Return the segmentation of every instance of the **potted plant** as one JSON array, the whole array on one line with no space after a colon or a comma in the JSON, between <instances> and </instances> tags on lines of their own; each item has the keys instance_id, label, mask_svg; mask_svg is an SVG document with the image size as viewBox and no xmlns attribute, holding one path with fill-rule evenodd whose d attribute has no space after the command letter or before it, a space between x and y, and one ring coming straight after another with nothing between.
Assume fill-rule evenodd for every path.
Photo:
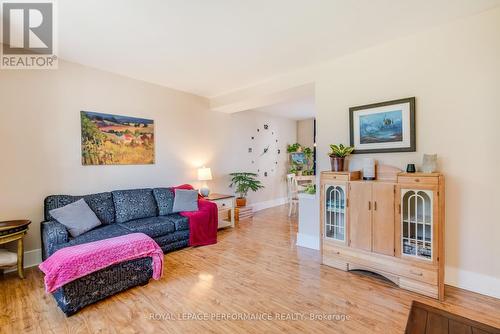
<instances>
[{"instance_id":1,"label":"potted plant","mask_svg":"<svg viewBox=\"0 0 500 334\"><path fill-rule=\"evenodd\" d=\"M298 143L295 143L287 146L287 151L290 155L289 160L290 167L289 172L298 175L296 176L306 175L311 169L313 161L313 154L314 154L312 149L308 147L304 147ZM295 158L294 159L294 154L302 154ZM309 174L312 175L313 173Z\"/></svg>"},{"instance_id":2,"label":"potted plant","mask_svg":"<svg viewBox=\"0 0 500 334\"><path fill-rule=\"evenodd\" d=\"M298 143L293 143L295 144L287 145L287 152L289 153L302 152L302 148L300 144Z\"/></svg>"},{"instance_id":3,"label":"potted plant","mask_svg":"<svg viewBox=\"0 0 500 334\"><path fill-rule=\"evenodd\" d=\"M236 199L236 203L238 207L246 206L246 197L249 191L256 191L264 187L259 180L256 179L257 175L258 174L246 172L237 172L233 173L229 173L232 178L229 187L235 187L235 192L239 195Z\"/></svg>"},{"instance_id":4,"label":"potted plant","mask_svg":"<svg viewBox=\"0 0 500 334\"><path fill-rule=\"evenodd\" d=\"M345 146L343 144L335 145L331 144L333 145L330 145L331 151L329 154L330 159L331 163L331 167L332 171L336 172L343 171L344 169L345 161L345 157L349 155L353 152L354 148L355 147Z\"/></svg>"},{"instance_id":5,"label":"potted plant","mask_svg":"<svg viewBox=\"0 0 500 334\"><path fill-rule=\"evenodd\" d=\"M303 165L292 160L291 163L291 168L289 169L289 173L295 174L298 175L302 175L303 169Z\"/></svg>"},{"instance_id":6,"label":"potted plant","mask_svg":"<svg viewBox=\"0 0 500 334\"><path fill-rule=\"evenodd\" d=\"M304 190L304 193L308 194L313 195L316 193L316 185L314 184L310 184L306 186Z\"/></svg>"}]
</instances>

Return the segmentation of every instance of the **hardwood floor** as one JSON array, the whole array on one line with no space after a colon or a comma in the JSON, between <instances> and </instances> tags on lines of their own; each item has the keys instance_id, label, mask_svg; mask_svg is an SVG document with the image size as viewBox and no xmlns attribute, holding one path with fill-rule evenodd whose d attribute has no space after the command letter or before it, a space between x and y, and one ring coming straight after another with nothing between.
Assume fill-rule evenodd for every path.
<instances>
[{"instance_id":1,"label":"hardwood floor","mask_svg":"<svg viewBox=\"0 0 500 334\"><path fill-rule=\"evenodd\" d=\"M340 271L320 264L319 252L295 246L296 230L296 219L287 217L287 208L283 206L258 212L252 220L240 222L235 228L219 231L219 244L211 246L186 249L165 255L164 277L159 281L152 280L148 285L134 288L88 307L68 319L58 308L53 298L44 292L42 273L36 268L27 269L25 280L19 280L14 272L0 279L0 333L145 333L154 332L177 333L269 333L273 332L391 333L403 333L412 301L417 300L492 326L500 327L500 300L446 286L446 300L442 303L398 288L381 280L364 275ZM226 315L231 317L262 316L265 320L219 319ZM334 314L347 316L347 320L341 321L327 318ZM195 316L220 317L214 320L185 318ZM323 315L324 319L310 320L310 313L317 318ZM286 322L286 316L295 318Z\"/></svg>"}]
</instances>

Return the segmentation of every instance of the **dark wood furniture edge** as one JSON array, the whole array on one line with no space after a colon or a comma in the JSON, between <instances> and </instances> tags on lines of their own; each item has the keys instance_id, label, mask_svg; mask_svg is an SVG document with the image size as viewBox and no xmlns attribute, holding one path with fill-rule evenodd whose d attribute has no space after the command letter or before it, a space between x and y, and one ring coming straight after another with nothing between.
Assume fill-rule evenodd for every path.
<instances>
[{"instance_id":1,"label":"dark wood furniture edge","mask_svg":"<svg viewBox=\"0 0 500 334\"><path fill-rule=\"evenodd\" d=\"M210 200L214 200L230 198L234 198L236 196L232 195L227 195L215 193L213 194L209 194L209 196L205 197L203 197L203 199Z\"/></svg>"},{"instance_id":2,"label":"dark wood furniture edge","mask_svg":"<svg viewBox=\"0 0 500 334\"><path fill-rule=\"evenodd\" d=\"M0 231L12 229L21 227L25 227L27 228L31 223L31 221L29 220L12 220L8 221L0 221Z\"/></svg>"},{"instance_id":3,"label":"dark wood furniture edge","mask_svg":"<svg viewBox=\"0 0 500 334\"><path fill-rule=\"evenodd\" d=\"M451 320L458 322L464 323L465 325L473 327L489 333L500 334L500 328L493 327L484 323L479 322L447 311L443 309L437 308L424 303L413 300L411 305L410 310L407 321L407 325L404 333L408 333L409 328L408 327L414 308L419 308L429 312L437 314Z\"/></svg>"}]
</instances>

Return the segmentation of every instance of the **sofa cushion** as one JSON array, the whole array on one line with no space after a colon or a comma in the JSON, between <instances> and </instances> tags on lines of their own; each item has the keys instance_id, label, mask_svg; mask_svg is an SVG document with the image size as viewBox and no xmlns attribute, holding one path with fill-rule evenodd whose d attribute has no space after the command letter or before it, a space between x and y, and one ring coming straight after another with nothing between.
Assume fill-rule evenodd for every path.
<instances>
[{"instance_id":1,"label":"sofa cushion","mask_svg":"<svg viewBox=\"0 0 500 334\"><path fill-rule=\"evenodd\" d=\"M181 214L175 213L164 217L168 218L171 222L173 222L175 225L175 230L178 231L185 230L189 230L189 222L188 218L180 215Z\"/></svg>"},{"instance_id":2,"label":"sofa cushion","mask_svg":"<svg viewBox=\"0 0 500 334\"><path fill-rule=\"evenodd\" d=\"M175 192L173 208L173 212L187 212L198 211L198 192L195 190L175 189Z\"/></svg>"},{"instance_id":3,"label":"sofa cushion","mask_svg":"<svg viewBox=\"0 0 500 334\"><path fill-rule=\"evenodd\" d=\"M169 188L156 188L152 190L158 207L160 217L161 216L167 215L172 213L174 200L174 192Z\"/></svg>"},{"instance_id":4,"label":"sofa cushion","mask_svg":"<svg viewBox=\"0 0 500 334\"><path fill-rule=\"evenodd\" d=\"M68 231L72 237L76 237L102 224L96 215L87 204L84 199L80 199L80 200L62 207L50 211L51 216L68 229Z\"/></svg>"},{"instance_id":5,"label":"sofa cushion","mask_svg":"<svg viewBox=\"0 0 500 334\"><path fill-rule=\"evenodd\" d=\"M105 225L101 227L96 228L77 237L70 240L69 242L57 245L56 250L66 247L71 246L92 242L124 235L132 233L128 229L124 228L117 224L113 224L111 225Z\"/></svg>"},{"instance_id":6,"label":"sofa cushion","mask_svg":"<svg viewBox=\"0 0 500 334\"><path fill-rule=\"evenodd\" d=\"M143 233L153 238L165 235L171 233L175 232L175 223L167 216L160 216L156 217L152 217L134 220L119 224L121 226L127 229L132 233Z\"/></svg>"},{"instance_id":7,"label":"sofa cushion","mask_svg":"<svg viewBox=\"0 0 500 334\"><path fill-rule=\"evenodd\" d=\"M45 220L49 221L54 219L50 214L50 211L64 206L77 201L83 198L88 205L103 224L111 224L115 222L115 207L111 192L106 192L104 193L99 193L90 195L82 196L56 195L48 196L44 202Z\"/></svg>"},{"instance_id":8,"label":"sofa cushion","mask_svg":"<svg viewBox=\"0 0 500 334\"><path fill-rule=\"evenodd\" d=\"M185 240L189 240L189 230L184 230L182 231L176 231L176 232L154 238L154 241L163 249L166 245L174 243Z\"/></svg>"},{"instance_id":9,"label":"sofa cushion","mask_svg":"<svg viewBox=\"0 0 500 334\"><path fill-rule=\"evenodd\" d=\"M112 191L115 207L116 217L115 219L118 224L137 219L152 217L157 216L157 205L151 189L136 189L132 190Z\"/></svg>"}]
</instances>

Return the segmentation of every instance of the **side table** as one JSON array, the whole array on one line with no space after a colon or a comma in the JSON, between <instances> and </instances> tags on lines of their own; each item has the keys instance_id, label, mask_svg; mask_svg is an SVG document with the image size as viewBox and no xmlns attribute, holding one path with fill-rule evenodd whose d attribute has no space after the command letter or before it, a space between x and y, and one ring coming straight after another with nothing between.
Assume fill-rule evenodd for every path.
<instances>
[{"instance_id":1,"label":"side table","mask_svg":"<svg viewBox=\"0 0 500 334\"><path fill-rule=\"evenodd\" d=\"M208 196L203 199L216 203L218 208L218 213L219 219L218 224L218 228L231 227L235 227L235 197L232 195L226 195L220 194L212 193Z\"/></svg>"},{"instance_id":2,"label":"side table","mask_svg":"<svg viewBox=\"0 0 500 334\"><path fill-rule=\"evenodd\" d=\"M31 221L27 220L14 220L10 221L6 221L0 222L0 244L3 244L15 241L17 241L17 268L18 274L20 278L24 278L24 250L23 239L27 232Z\"/></svg>"}]
</instances>

